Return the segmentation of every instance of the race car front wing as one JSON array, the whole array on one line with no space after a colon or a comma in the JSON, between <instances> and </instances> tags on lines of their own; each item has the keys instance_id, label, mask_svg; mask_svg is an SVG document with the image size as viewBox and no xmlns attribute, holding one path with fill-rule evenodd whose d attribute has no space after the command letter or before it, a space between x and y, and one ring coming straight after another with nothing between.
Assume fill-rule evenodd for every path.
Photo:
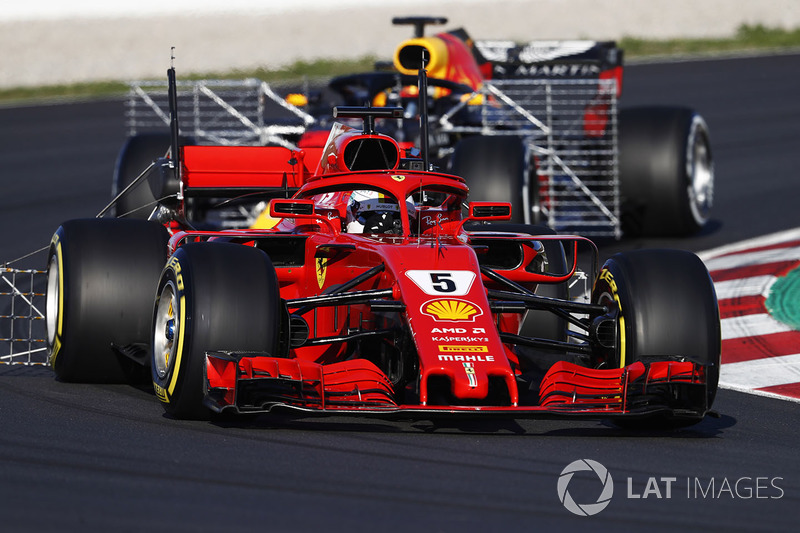
<instances>
[{"instance_id":1,"label":"race car front wing","mask_svg":"<svg viewBox=\"0 0 800 533\"><path fill-rule=\"evenodd\" d=\"M433 417L447 415L490 414L524 418L528 417L577 416L596 418L648 416L657 413L683 418L701 418L707 410L705 368L691 361L671 360L654 361L647 364L640 361L619 369L592 369L562 361L552 365L540 383L538 405L430 405L398 403L392 384L378 367L364 359L355 359L324 365L304 360L272 357L264 354L232 352L207 352L206 357L206 376L207 392L203 403L214 412L233 411L242 413L269 412L275 409L287 409L319 414L358 414L390 417L408 415Z\"/></svg>"}]
</instances>

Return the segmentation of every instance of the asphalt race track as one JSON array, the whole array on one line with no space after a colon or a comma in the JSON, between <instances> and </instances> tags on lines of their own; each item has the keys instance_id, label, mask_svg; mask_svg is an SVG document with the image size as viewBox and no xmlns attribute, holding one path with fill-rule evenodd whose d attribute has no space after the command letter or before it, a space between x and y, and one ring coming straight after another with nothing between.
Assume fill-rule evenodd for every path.
<instances>
[{"instance_id":1,"label":"asphalt race track","mask_svg":"<svg viewBox=\"0 0 800 533\"><path fill-rule=\"evenodd\" d=\"M690 428L672 432L622 430L601 421L512 420L441 423L340 418L291 419L262 417L196 422L168 420L150 389L123 385L76 385L57 382L46 367L0 366L0 528L4 531L312 531L378 530L387 531L512 531L586 527L605 531L654 530L795 531L800 514L800 463L797 459L800 404L721 389L714 407L717 414ZM659 103L692 105L704 115L711 130L717 175L715 218L704 233L685 240L626 240L602 245L602 253L641 247L677 247L696 251L799 226L797 205L800 193L797 165L800 131L800 55L631 66L626 72L624 105ZM54 230L63 219L95 215L109 199L111 171L124 134L121 103L117 101L0 109L0 263L47 245ZM613 479L614 495L603 512L589 517L574 516L560 502L556 484L567 464L586 458L603 464ZM579 503L595 503L602 488L596 475L579 471L568 487L570 496ZM45 267L41 254L14 265Z\"/></svg>"}]
</instances>

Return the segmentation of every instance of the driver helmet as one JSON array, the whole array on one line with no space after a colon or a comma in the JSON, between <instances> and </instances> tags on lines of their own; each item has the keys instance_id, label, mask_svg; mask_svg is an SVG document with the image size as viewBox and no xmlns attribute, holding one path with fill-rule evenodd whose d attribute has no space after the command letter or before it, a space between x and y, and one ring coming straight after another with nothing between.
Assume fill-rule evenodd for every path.
<instances>
[{"instance_id":1,"label":"driver helmet","mask_svg":"<svg viewBox=\"0 0 800 533\"><path fill-rule=\"evenodd\" d=\"M351 233L388 234L402 235L402 225L398 203L392 198L376 191L368 190L357 190L352 193L348 202L346 232Z\"/></svg>"}]
</instances>

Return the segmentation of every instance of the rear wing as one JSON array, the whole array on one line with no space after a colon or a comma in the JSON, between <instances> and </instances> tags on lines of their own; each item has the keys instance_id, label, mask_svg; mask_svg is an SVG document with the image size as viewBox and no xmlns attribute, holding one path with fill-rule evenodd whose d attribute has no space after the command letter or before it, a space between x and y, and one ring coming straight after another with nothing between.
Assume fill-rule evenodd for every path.
<instances>
[{"instance_id":1,"label":"rear wing","mask_svg":"<svg viewBox=\"0 0 800 533\"><path fill-rule=\"evenodd\" d=\"M313 172L323 149L308 148L303 150L294 150L279 146L212 146L188 145L182 147L181 153L183 192L185 196L235 196L250 192L258 192L262 193L297 190Z\"/></svg>"},{"instance_id":2,"label":"rear wing","mask_svg":"<svg viewBox=\"0 0 800 533\"><path fill-rule=\"evenodd\" d=\"M512 41L490 40L479 40L474 42L474 49L478 59L492 64L492 79L527 78L537 77L544 78L575 78L598 77L602 72L623 66L623 53L613 41L601 42L582 40L560 41L535 41L519 44Z\"/></svg>"}]
</instances>

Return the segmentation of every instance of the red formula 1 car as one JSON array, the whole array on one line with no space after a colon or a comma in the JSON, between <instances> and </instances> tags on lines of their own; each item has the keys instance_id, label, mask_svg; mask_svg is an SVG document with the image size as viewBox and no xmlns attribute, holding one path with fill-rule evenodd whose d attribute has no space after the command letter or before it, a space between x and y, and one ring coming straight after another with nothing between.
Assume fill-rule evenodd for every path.
<instances>
[{"instance_id":1,"label":"red formula 1 car","mask_svg":"<svg viewBox=\"0 0 800 533\"><path fill-rule=\"evenodd\" d=\"M131 379L137 367L149 368L156 395L172 417L201 419L226 410L243 413L291 410L309 413L417 417L505 415L510 417L571 416L695 423L710 409L717 387L720 351L719 315L713 285L702 262L692 253L669 250L646 250L614 255L599 271L593 243L578 236L555 235L545 227L496 223L510 218L510 203L467 202L468 188L461 177L432 171L426 157L409 157L392 138L374 132L375 119L401 117L402 108L336 108L333 116L363 119L363 131L335 124L324 147L304 150L255 146L179 146L174 106L172 158L159 160L150 184L164 200L155 221L108 219L68 220L57 231L50 247L46 312L51 365L59 378L68 381L117 381ZM254 197L271 196L268 213L274 224L268 229L202 230L187 223L185 200L191 198ZM568 285L582 275L591 285L584 298L568 298ZM539 295L544 286L562 287L563 299ZM275 190L299 188L292 197L275 198ZM179 187L170 194L159 188L172 184L177 175ZM174 73L171 69L171 100L175 101ZM421 95L426 93L424 70L420 75Z\"/></svg>"}]
</instances>

